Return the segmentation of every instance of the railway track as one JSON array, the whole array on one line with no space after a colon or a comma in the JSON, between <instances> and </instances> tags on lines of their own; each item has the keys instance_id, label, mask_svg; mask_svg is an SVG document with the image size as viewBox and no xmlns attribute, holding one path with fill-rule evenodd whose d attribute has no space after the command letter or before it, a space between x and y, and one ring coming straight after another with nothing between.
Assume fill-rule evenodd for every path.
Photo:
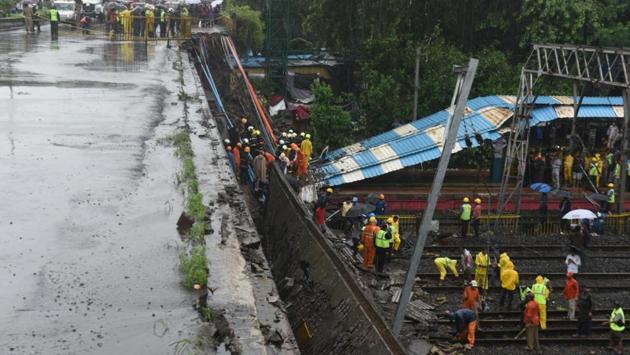
<instances>
[{"instance_id":1,"label":"railway track","mask_svg":"<svg viewBox=\"0 0 630 355\"><path fill-rule=\"evenodd\" d=\"M605 272L584 272L573 275L580 280L585 280L604 279L608 280L613 279L626 279L630 282L630 273L614 272L607 273ZM544 275L545 276L552 280L556 279L560 279L564 280L566 276L566 273L556 272L545 272ZM416 275L422 280L439 279L439 273L417 273ZM534 278L541 273L519 272L519 276L521 279L526 278ZM446 282L452 281L451 279Z\"/></svg>"},{"instance_id":2,"label":"railway track","mask_svg":"<svg viewBox=\"0 0 630 355\"><path fill-rule=\"evenodd\" d=\"M540 248L544 248L544 250L568 250L568 246L563 244L547 244L539 246L530 246L515 244L517 245L505 244L500 245L492 245L493 248L499 250L513 251L520 250L539 250ZM438 251L449 250L461 252L463 248L479 250L487 248L488 244L476 243L470 243L472 244L460 245L432 245L423 247L425 251ZM585 249L588 251L630 251L630 245L626 244L621 244L619 245L590 245Z\"/></svg>"},{"instance_id":3,"label":"railway track","mask_svg":"<svg viewBox=\"0 0 630 355\"><path fill-rule=\"evenodd\" d=\"M460 293L463 292L463 286L459 285L424 285L420 284L421 289L426 292L452 292L456 291ZM588 287L594 292L600 291L609 292L613 291L617 292L630 291L630 284L624 285L611 284L609 285L593 285L589 283ZM499 293L499 288L495 288L490 290L490 292ZM563 284L562 286L558 286L559 292L561 292L563 288Z\"/></svg>"}]
</instances>

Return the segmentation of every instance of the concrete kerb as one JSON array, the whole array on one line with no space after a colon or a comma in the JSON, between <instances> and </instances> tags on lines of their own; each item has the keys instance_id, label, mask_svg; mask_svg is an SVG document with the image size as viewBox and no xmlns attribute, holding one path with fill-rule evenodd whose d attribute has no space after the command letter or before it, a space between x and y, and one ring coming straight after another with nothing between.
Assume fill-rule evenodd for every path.
<instances>
[{"instance_id":1,"label":"concrete kerb","mask_svg":"<svg viewBox=\"0 0 630 355\"><path fill-rule=\"evenodd\" d=\"M188 123L200 190L203 195L210 217L206 237L206 250L210 272L208 284L212 291L208 298L208 305L216 311L223 312L232 333L233 349L246 353L266 354L285 353L290 354L299 352L291 327L280 299L268 265L260 246L260 240L233 173L221 142L221 136L211 115L200 79L190 62L182 62L184 80L183 91L189 99L189 118ZM283 341L282 345L274 345L280 337Z\"/></svg>"}]
</instances>

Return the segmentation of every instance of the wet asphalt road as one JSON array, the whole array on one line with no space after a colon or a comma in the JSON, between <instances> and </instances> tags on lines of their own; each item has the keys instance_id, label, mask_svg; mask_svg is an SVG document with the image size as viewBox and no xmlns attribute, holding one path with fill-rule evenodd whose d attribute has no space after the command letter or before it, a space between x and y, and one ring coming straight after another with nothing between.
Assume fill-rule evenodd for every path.
<instances>
[{"instance_id":1,"label":"wet asphalt road","mask_svg":"<svg viewBox=\"0 0 630 355\"><path fill-rule=\"evenodd\" d=\"M28 36L21 31L0 33L0 241L0 354L78 354L91 353L114 354L173 354L171 343L197 334L197 316L191 305L194 296L181 288L178 267L177 235L174 226L182 207L182 198L176 182L178 163L171 148L159 140L172 134L181 116L180 104L176 104L178 73L172 63L177 58L176 51L165 49L165 44L113 43L98 39L87 40L76 34L61 37L59 43L51 43L47 32Z\"/></svg>"}]
</instances>

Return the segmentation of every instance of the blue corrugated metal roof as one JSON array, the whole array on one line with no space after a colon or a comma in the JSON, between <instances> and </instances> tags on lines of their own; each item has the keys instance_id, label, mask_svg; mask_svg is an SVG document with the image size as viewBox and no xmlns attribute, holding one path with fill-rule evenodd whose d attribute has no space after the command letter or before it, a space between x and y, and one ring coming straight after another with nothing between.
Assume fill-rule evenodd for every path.
<instances>
[{"instance_id":1,"label":"blue corrugated metal roof","mask_svg":"<svg viewBox=\"0 0 630 355\"><path fill-rule=\"evenodd\" d=\"M350 146L338 149L329 153L329 161L314 167L328 185L334 186L377 176L406 167L417 165L440 157L443 138L440 131L446 123L450 114L446 109L392 130L377 135ZM511 117L514 104L509 101L514 97L489 96L472 99L467 104L468 112L459 128L457 140L460 147L465 147L465 134L472 136L476 133L481 134L484 139L496 140L502 136L498 131L505 122ZM613 107L623 105L621 97L584 97L579 113L579 118L614 118L618 117ZM532 124L552 121L558 118L558 107L572 108L572 97L539 96L536 100L536 107L532 113ZM473 148L479 144L472 138ZM486 113L494 108L490 117ZM496 108L503 108L509 110L496 110Z\"/></svg>"}]
</instances>

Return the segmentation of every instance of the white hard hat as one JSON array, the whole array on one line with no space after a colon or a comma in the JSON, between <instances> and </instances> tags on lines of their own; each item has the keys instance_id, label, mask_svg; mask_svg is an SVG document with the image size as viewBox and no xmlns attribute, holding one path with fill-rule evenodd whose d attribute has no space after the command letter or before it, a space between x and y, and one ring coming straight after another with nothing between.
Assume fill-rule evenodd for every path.
<instances>
[{"instance_id":1,"label":"white hard hat","mask_svg":"<svg viewBox=\"0 0 630 355\"><path fill-rule=\"evenodd\" d=\"M249 126L247 129L250 131L254 129L254 127L253 126Z\"/></svg>"},{"instance_id":2,"label":"white hard hat","mask_svg":"<svg viewBox=\"0 0 630 355\"><path fill-rule=\"evenodd\" d=\"M283 145L282 148L283 150L287 150L288 149L286 145Z\"/></svg>"},{"instance_id":3,"label":"white hard hat","mask_svg":"<svg viewBox=\"0 0 630 355\"><path fill-rule=\"evenodd\" d=\"M284 140L280 140L279 143L280 145L284 145L285 143L285 141Z\"/></svg>"},{"instance_id":4,"label":"white hard hat","mask_svg":"<svg viewBox=\"0 0 630 355\"><path fill-rule=\"evenodd\" d=\"M243 141L243 143L248 144L249 142L250 141L246 138L244 138Z\"/></svg>"},{"instance_id":5,"label":"white hard hat","mask_svg":"<svg viewBox=\"0 0 630 355\"><path fill-rule=\"evenodd\" d=\"M230 144L230 140L228 139L226 139L224 140L225 144Z\"/></svg>"},{"instance_id":6,"label":"white hard hat","mask_svg":"<svg viewBox=\"0 0 630 355\"><path fill-rule=\"evenodd\" d=\"M471 284L472 287L478 287L478 284L476 280L472 280L470 284Z\"/></svg>"}]
</instances>

